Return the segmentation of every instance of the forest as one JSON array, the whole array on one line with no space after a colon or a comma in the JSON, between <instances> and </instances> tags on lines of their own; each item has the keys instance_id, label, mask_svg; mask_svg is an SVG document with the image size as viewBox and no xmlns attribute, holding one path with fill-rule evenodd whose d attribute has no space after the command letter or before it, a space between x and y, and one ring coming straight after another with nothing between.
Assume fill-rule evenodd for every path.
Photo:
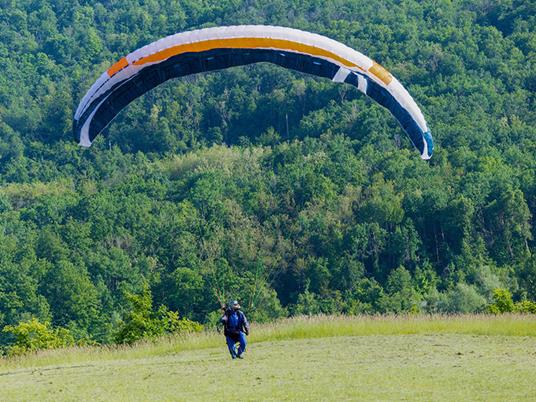
<instances>
[{"instance_id":1,"label":"forest","mask_svg":"<svg viewBox=\"0 0 536 402\"><path fill-rule=\"evenodd\" d=\"M460 313L536 311L536 3L531 1L365 0L144 0L75 1L0 0L0 350L7 350L28 326L44 329L67 342L109 344L217 323L221 303L237 298L253 323L301 314ZM99 75L127 53L167 35L198 28L243 24L260 24L293 27L334 38L380 62L406 86L423 111L437 144L431 161L421 160L395 119L387 111L350 87L263 63L169 81L128 106L89 149L80 148L72 136L72 118L79 101Z\"/></svg>"}]
</instances>

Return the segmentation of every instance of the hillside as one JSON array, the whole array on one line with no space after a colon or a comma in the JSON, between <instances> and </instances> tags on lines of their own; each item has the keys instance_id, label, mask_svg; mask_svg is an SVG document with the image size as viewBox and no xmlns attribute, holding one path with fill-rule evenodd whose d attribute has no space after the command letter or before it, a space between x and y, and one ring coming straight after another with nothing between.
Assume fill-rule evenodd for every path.
<instances>
[{"instance_id":1,"label":"hillside","mask_svg":"<svg viewBox=\"0 0 536 402\"><path fill-rule=\"evenodd\" d=\"M507 290L515 301L536 301L535 213L536 209L536 3L529 1L385 1L339 0L332 2L270 0L261 4L251 0L163 1L116 0L103 2L71 1L3 0L0 8L0 346L13 345L14 335L1 329L34 318L68 332L78 344L114 343L136 297L148 289L149 308L156 314L160 306L210 327L218 317L219 302L238 298L252 321L261 322L302 314L441 313L486 311L497 288ZM171 81L139 99L122 112L90 150L83 150L72 140L72 118L79 101L100 73L132 50L172 33L203 27L246 23L288 26L326 35L364 52L389 69L406 86L424 112L438 146L430 162L422 162L392 115L351 88L264 63Z\"/></svg>"}]
</instances>

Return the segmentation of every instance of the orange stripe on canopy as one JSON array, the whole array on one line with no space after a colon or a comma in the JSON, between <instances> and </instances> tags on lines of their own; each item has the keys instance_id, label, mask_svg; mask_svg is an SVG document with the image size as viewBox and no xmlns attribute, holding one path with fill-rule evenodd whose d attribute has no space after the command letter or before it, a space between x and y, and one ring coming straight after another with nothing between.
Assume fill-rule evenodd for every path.
<instances>
[{"instance_id":1,"label":"orange stripe on canopy","mask_svg":"<svg viewBox=\"0 0 536 402\"><path fill-rule=\"evenodd\" d=\"M124 68L128 66L129 63L125 57L123 57L117 62L108 69L107 72L109 76L110 77L111 77Z\"/></svg>"},{"instance_id":2,"label":"orange stripe on canopy","mask_svg":"<svg viewBox=\"0 0 536 402\"><path fill-rule=\"evenodd\" d=\"M265 38L228 38L224 39L215 39L179 45L168 48L139 59L132 63L135 65L141 65L163 61L169 58L180 54L193 52L194 53L206 51L220 48L255 49L261 48L296 52L331 59L336 61L346 67L363 69L354 63L336 54L321 48L292 41L279 39ZM394 77L382 66L374 62L368 72L376 77L388 86ZM126 58L124 57L107 70L110 78L129 64Z\"/></svg>"},{"instance_id":3,"label":"orange stripe on canopy","mask_svg":"<svg viewBox=\"0 0 536 402\"><path fill-rule=\"evenodd\" d=\"M313 46L287 40L264 38L228 38L226 39L216 39L174 46L160 51L148 56L142 58L132 63L135 65L142 65L162 61L176 55L191 52L201 52L221 48L238 48L243 49L262 48L286 51L292 51L332 59L347 67L360 67L353 63L329 51Z\"/></svg>"},{"instance_id":4,"label":"orange stripe on canopy","mask_svg":"<svg viewBox=\"0 0 536 402\"><path fill-rule=\"evenodd\" d=\"M382 66L374 61L373 65L368 71L372 74L377 77L383 82L387 85L393 80L393 76Z\"/></svg>"}]
</instances>

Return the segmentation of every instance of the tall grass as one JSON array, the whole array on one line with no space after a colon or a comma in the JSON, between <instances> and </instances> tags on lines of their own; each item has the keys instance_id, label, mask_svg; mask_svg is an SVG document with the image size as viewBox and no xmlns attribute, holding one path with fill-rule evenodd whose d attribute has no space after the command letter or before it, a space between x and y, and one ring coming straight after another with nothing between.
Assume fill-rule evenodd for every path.
<instances>
[{"instance_id":1,"label":"tall grass","mask_svg":"<svg viewBox=\"0 0 536 402\"><path fill-rule=\"evenodd\" d=\"M424 334L453 334L499 336L525 336L536 337L536 315L502 315L498 316L482 315L405 315L403 316L327 316L297 317L281 320L273 323L258 325L253 324L249 339L251 343L314 338L348 336L378 336ZM58 365L78 365L101 360L130 360L178 353L182 351L220 347L224 347L223 336L215 331L205 331L207 332L163 338L153 342L138 343L132 346L120 346L81 347L44 351L21 357L0 359L0 372L9 370Z\"/></svg>"}]
</instances>

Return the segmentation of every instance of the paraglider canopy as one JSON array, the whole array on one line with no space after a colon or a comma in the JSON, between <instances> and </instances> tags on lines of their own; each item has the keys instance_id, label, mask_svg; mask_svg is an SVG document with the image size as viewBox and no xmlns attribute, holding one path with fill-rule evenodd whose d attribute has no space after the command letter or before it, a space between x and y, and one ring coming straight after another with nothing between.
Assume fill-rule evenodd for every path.
<instances>
[{"instance_id":1,"label":"paraglider canopy","mask_svg":"<svg viewBox=\"0 0 536 402\"><path fill-rule=\"evenodd\" d=\"M433 151L433 140L422 112L404 87L383 67L366 56L336 41L320 35L289 28L270 26L229 26L204 29L180 33L158 40L133 52L122 58L101 75L89 90L80 103L74 117L73 129L75 137L81 146L89 147L98 134L107 126L120 111L136 98L169 79L198 73L260 62L269 62L291 69L330 79L335 82L351 84L389 110L401 125L420 154L422 159L430 159Z\"/></svg>"}]
</instances>

